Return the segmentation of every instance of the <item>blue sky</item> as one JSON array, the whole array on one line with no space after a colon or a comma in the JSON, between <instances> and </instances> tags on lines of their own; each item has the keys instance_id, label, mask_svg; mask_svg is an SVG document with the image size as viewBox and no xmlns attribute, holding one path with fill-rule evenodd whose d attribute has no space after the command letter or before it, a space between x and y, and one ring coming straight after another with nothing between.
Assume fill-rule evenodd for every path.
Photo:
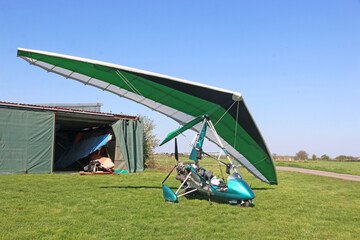
<instances>
[{"instance_id":1,"label":"blue sky","mask_svg":"<svg viewBox=\"0 0 360 240\"><path fill-rule=\"evenodd\" d=\"M241 92L271 152L283 155L293 155L301 149L319 156L326 154L335 157L341 154L360 156L360 1L353 0L271 1L103 1L0 1L0 101L23 103L75 103L100 102L104 104L102 111L132 115L140 114L150 117L157 126L155 133L160 140L179 125L167 118L142 106L95 88L67 79L32 66L16 56L17 47L53 52L103 61L150 71L235 91ZM173 152L172 143L158 149L159 152ZM180 151L189 151L185 140L180 139ZM190 132L185 135L191 140L194 134ZM214 147L210 145L208 151L216 151Z\"/></svg>"}]
</instances>

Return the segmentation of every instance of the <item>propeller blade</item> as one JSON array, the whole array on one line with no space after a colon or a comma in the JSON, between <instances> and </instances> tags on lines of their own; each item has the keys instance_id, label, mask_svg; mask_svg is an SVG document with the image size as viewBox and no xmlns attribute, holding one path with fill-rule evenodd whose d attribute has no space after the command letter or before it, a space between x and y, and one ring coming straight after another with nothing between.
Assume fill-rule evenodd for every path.
<instances>
[{"instance_id":1,"label":"propeller blade","mask_svg":"<svg viewBox=\"0 0 360 240\"><path fill-rule=\"evenodd\" d=\"M165 179L164 179L162 183L163 185L165 181L166 181L173 171L177 166L177 163L169 173Z\"/></svg>"},{"instance_id":2,"label":"propeller blade","mask_svg":"<svg viewBox=\"0 0 360 240\"><path fill-rule=\"evenodd\" d=\"M178 163L178 149L177 144L177 140L175 137L175 151L174 155L175 153L175 158Z\"/></svg>"}]
</instances>

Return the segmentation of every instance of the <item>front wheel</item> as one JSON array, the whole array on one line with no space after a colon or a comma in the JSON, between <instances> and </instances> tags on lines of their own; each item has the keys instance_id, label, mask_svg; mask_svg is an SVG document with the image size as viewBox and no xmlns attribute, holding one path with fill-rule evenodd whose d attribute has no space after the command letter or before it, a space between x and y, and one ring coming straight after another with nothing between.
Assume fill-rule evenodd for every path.
<instances>
[{"instance_id":1,"label":"front wheel","mask_svg":"<svg viewBox=\"0 0 360 240\"><path fill-rule=\"evenodd\" d=\"M247 200L238 200L237 205L237 206L242 207L250 207L250 202Z\"/></svg>"}]
</instances>

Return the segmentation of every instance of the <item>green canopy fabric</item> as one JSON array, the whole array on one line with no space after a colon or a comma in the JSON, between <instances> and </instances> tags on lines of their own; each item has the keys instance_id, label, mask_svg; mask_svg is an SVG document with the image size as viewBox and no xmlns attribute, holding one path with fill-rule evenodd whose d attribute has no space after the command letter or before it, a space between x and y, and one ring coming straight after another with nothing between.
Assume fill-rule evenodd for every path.
<instances>
[{"instance_id":1,"label":"green canopy fabric","mask_svg":"<svg viewBox=\"0 0 360 240\"><path fill-rule=\"evenodd\" d=\"M269 184L277 184L276 172L272 157L240 93L180 79L114 64L59 54L19 48L17 55L31 64L41 67L47 71L56 73L68 78L108 91L146 106L171 118L183 126L201 115L208 115L215 127L227 152L256 177ZM209 140L218 144L215 136L209 130L206 135ZM200 130L201 122L190 128L196 131Z\"/></svg>"},{"instance_id":2,"label":"green canopy fabric","mask_svg":"<svg viewBox=\"0 0 360 240\"><path fill-rule=\"evenodd\" d=\"M161 142L160 146L161 146L177 136L187 130L191 128L203 120L203 119L201 116L196 118L190 122L186 124L180 128L168 134L168 136Z\"/></svg>"},{"instance_id":3,"label":"green canopy fabric","mask_svg":"<svg viewBox=\"0 0 360 240\"><path fill-rule=\"evenodd\" d=\"M0 174L33 173L51 173L53 165L54 127L54 113L50 112L33 111L12 109L0 108Z\"/></svg>"}]
</instances>

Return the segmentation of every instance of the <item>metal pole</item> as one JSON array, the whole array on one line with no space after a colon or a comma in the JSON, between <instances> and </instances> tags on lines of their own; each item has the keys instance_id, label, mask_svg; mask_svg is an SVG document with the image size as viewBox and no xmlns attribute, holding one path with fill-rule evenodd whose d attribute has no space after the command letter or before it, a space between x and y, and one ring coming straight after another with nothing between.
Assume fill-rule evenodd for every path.
<instances>
[{"instance_id":1,"label":"metal pole","mask_svg":"<svg viewBox=\"0 0 360 240\"><path fill-rule=\"evenodd\" d=\"M191 171L182 183L175 193L176 195L178 193L181 188L190 176L191 175Z\"/></svg>"},{"instance_id":2,"label":"metal pole","mask_svg":"<svg viewBox=\"0 0 360 240\"><path fill-rule=\"evenodd\" d=\"M221 141L219 136L218 136L217 132L210 119L208 119L207 122L209 126L216 138L218 142L222 149L222 150L225 154L231 165L233 165L233 163L230 158L223 145ZM237 168L233 168L236 173L239 172L235 169Z\"/></svg>"}]
</instances>

